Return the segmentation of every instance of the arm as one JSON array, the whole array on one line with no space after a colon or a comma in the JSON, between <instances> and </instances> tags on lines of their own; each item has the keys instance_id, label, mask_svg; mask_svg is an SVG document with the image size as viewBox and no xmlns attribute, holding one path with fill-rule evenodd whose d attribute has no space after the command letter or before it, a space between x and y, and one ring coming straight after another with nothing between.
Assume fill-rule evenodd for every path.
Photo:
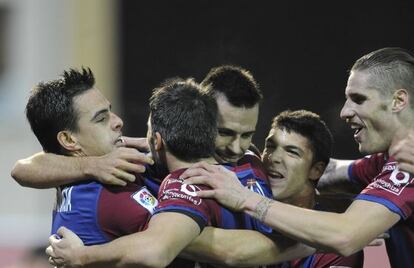
<instances>
[{"instance_id":1,"label":"arm","mask_svg":"<svg viewBox=\"0 0 414 268\"><path fill-rule=\"evenodd\" d=\"M400 220L400 216L382 205L377 203L361 200L354 201L346 212L342 214L316 211L293 206L268 199L250 191L242 186L233 173L221 167L200 163L196 168L187 170L183 177L194 176L186 181L190 184L206 184L214 189L197 192L198 196L205 198L214 198L224 205L232 209L245 212L260 220L277 231L294 239L310 245L314 247L344 255L349 255L359 250ZM381 221L376 221L372 219L381 219Z\"/></svg>"},{"instance_id":2,"label":"arm","mask_svg":"<svg viewBox=\"0 0 414 268\"><path fill-rule=\"evenodd\" d=\"M194 220L187 216L179 213L171 212L166 212L155 215L151 219L147 230L119 238L107 244L91 246L85 247L75 239L74 234L63 228L59 229L58 234L63 238L59 240L52 237L50 239L51 246L47 248L47 252L53 259L53 265L67 265L64 267L137 267L165 267L175 258L182 249L186 246L199 234L200 230L198 225Z\"/></svg>"},{"instance_id":3,"label":"arm","mask_svg":"<svg viewBox=\"0 0 414 268\"><path fill-rule=\"evenodd\" d=\"M210 227L206 227L203 231L180 255L180 256L198 261L212 263L223 264L232 267L246 267L273 264L310 255L314 253L315 249L280 236L275 237L272 239L256 231L250 230L228 230Z\"/></svg>"},{"instance_id":4,"label":"arm","mask_svg":"<svg viewBox=\"0 0 414 268\"><path fill-rule=\"evenodd\" d=\"M266 224L286 235L300 241L329 252L334 252L344 256L348 256L363 248L379 235L387 230L400 220L400 216L392 212L384 206L377 203L361 200L357 200L353 202L346 212L342 214L309 210L285 204L275 201L268 202L261 196L251 196L247 197L242 209L249 214L261 220ZM372 219L381 219L381 221L376 221Z\"/></svg>"},{"instance_id":5,"label":"arm","mask_svg":"<svg viewBox=\"0 0 414 268\"><path fill-rule=\"evenodd\" d=\"M318 183L318 190L325 192L344 192L349 193L349 192L353 193L355 189L351 183L348 172L348 170L353 161L354 160L343 160L335 159L331 158L328 165L325 170Z\"/></svg>"},{"instance_id":6,"label":"arm","mask_svg":"<svg viewBox=\"0 0 414 268\"><path fill-rule=\"evenodd\" d=\"M72 157L41 152L25 159L18 160L12 170L11 175L20 185L28 187L39 188L49 188L93 178L105 184L126 185L126 181L134 181L135 177L134 173L140 173L145 171L144 163L153 164L152 159L146 156L135 149L131 148L120 147L109 153L103 156L95 157ZM125 145L138 147L141 141L133 138L125 138Z\"/></svg>"}]
</instances>

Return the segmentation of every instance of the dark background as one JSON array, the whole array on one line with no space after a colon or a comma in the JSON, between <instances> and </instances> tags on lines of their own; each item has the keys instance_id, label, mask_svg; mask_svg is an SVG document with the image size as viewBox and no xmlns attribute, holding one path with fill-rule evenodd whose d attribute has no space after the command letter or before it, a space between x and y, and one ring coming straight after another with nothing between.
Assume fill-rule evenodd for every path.
<instances>
[{"instance_id":1,"label":"dark background","mask_svg":"<svg viewBox=\"0 0 414 268\"><path fill-rule=\"evenodd\" d=\"M120 1L121 56L122 62L121 76L124 120L128 123L125 130L127 135L144 136L146 132L146 123L148 112L148 99L153 88L166 78L176 76L193 77L200 82L211 67L223 64L235 64L250 70L260 85L265 97L262 104L254 143L262 150L272 117L286 109L306 109L319 113L331 129L335 139L334 158L354 158L360 156L352 137L353 133L338 116L344 100L344 93L348 72L354 61L364 54L386 46L397 46L414 50L414 16L413 1L391 1L387 3L373 2L347 2L331 1L331 3L286 1L204 0L198 1L176 0L171 1Z\"/></svg>"}]
</instances>

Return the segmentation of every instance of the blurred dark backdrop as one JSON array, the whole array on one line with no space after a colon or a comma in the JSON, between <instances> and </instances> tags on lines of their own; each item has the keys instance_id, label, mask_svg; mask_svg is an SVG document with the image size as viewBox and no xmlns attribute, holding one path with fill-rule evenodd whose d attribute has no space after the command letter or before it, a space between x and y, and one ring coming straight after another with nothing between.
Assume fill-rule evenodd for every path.
<instances>
[{"instance_id":1,"label":"blurred dark backdrop","mask_svg":"<svg viewBox=\"0 0 414 268\"><path fill-rule=\"evenodd\" d=\"M125 134L139 136L146 135L146 123L148 112L147 101L153 88L166 78L176 76L193 77L200 82L211 67L223 64L236 64L250 70L261 86L265 98L261 108L259 121L254 141L261 150L273 116L284 109L307 109L320 114L330 127L335 137L335 147L334 156L338 158L354 158L360 156L352 137L353 133L339 118L339 112L343 103L347 72L355 60L364 54L379 48L389 46L398 46L414 50L414 28L413 1L390 1L379 3L332 1L325 3L317 1L293 1L197 0L176 0L171 1L120 1L120 17L122 65L121 73L122 85L123 114L126 122Z\"/></svg>"}]
</instances>

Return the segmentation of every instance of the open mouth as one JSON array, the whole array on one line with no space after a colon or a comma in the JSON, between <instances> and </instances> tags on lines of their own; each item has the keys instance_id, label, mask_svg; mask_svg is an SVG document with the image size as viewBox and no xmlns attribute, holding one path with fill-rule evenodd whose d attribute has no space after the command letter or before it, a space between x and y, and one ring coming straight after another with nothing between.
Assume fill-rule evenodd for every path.
<instances>
[{"instance_id":1,"label":"open mouth","mask_svg":"<svg viewBox=\"0 0 414 268\"><path fill-rule=\"evenodd\" d=\"M284 175L281 173L277 171L273 171L269 170L267 173L269 177L276 179L280 179L284 178Z\"/></svg>"},{"instance_id":2,"label":"open mouth","mask_svg":"<svg viewBox=\"0 0 414 268\"><path fill-rule=\"evenodd\" d=\"M354 132L354 137L358 136L359 132L360 134L363 128L362 126L356 124L352 124L351 127L352 130L353 128Z\"/></svg>"}]
</instances>

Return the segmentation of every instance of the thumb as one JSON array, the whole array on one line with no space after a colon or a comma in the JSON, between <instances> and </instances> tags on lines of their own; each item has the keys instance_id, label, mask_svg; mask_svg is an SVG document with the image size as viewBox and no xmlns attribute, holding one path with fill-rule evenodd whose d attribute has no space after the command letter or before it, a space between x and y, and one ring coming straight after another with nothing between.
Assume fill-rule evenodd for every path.
<instances>
[{"instance_id":1,"label":"thumb","mask_svg":"<svg viewBox=\"0 0 414 268\"><path fill-rule=\"evenodd\" d=\"M61 227L57 230L57 236L58 234L61 238L73 235L75 234L70 230L63 226Z\"/></svg>"}]
</instances>

